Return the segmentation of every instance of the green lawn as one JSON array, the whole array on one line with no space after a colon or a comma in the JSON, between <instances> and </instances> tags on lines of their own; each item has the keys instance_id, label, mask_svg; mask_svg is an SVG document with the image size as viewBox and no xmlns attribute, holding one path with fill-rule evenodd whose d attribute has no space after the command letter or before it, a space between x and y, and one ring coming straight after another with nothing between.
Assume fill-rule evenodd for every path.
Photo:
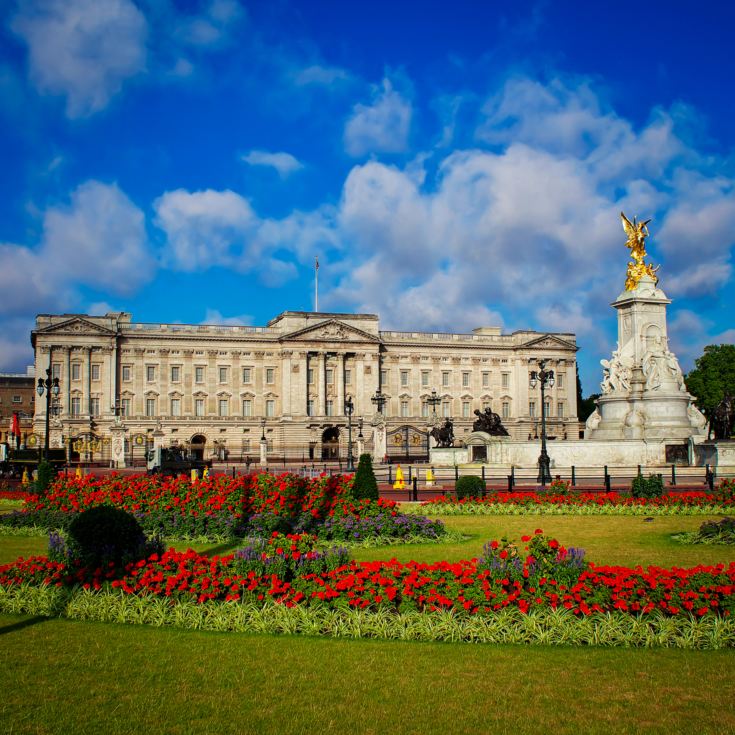
<instances>
[{"instance_id":1,"label":"green lawn","mask_svg":"<svg viewBox=\"0 0 735 735\"><path fill-rule=\"evenodd\" d=\"M632 650L620 649L408 643L208 633L0 615L1 665L0 733L312 733L484 733L521 732L558 733L661 732L723 733L735 731L735 709L730 705L735 687L735 651ZM663 517L646 524L641 517L598 516L502 517L447 517L447 524L473 537L463 544L358 550L357 558L455 559L477 555L485 540L505 534L517 536L540 527L566 544L587 548L588 557L601 563L679 565L733 560L735 549L724 547L684 547L669 540L671 532L696 528L704 517ZM0 562L46 550L45 538L0 537ZM224 546L197 546L226 553Z\"/></svg>"},{"instance_id":2,"label":"green lawn","mask_svg":"<svg viewBox=\"0 0 735 735\"><path fill-rule=\"evenodd\" d=\"M635 733L722 733L735 731L735 713L730 700L735 686L735 652L560 648L376 642L208 633L54 620L28 620L0 615L3 665L0 669L0 727L3 733L244 733Z\"/></svg>"}]
</instances>

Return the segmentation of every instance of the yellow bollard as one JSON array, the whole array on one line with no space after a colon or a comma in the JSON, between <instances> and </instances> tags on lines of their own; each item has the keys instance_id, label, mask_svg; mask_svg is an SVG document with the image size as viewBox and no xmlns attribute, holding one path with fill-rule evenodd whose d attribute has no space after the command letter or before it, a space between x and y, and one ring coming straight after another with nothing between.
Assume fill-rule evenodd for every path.
<instances>
[{"instance_id":1,"label":"yellow bollard","mask_svg":"<svg viewBox=\"0 0 735 735\"><path fill-rule=\"evenodd\" d=\"M198 471L197 469L191 469L191 480L192 484L197 482L199 478Z\"/></svg>"},{"instance_id":2,"label":"yellow bollard","mask_svg":"<svg viewBox=\"0 0 735 735\"><path fill-rule=\"evenodd\" d=\"M24 468L21 482L24 486L29 484L30 480L28 473L27 468Z\"/></svg>"},{"instance_id":3,"label":"yellow bollard","mask_svg":"<svg viewBox=\"0 0 735 735\"><path fill-rule=\"evenodd\" d=\"M431 488L434 484L436 478L431 468L429 468L426 473L426 486Z\"/></svg>"},{"instance_id":4,"label":"yellow bollard","mask_svg":"<svg viewBox=\"0 0 735 735\"><path fill-rule=\"evenodd\" d=\"M405 489L405 483L402 470L399 464L396 471L396 479L393 485L393 489L400 490Z\"/></svg>"},{"instance_id":5,"label":"yellow bollard","mask_svg":"<svg viewBox=\"0 0 735 735\"><path fill-rule=\"evenodd\" d=\"M203 470L202 479L207 480L209 479L209 467L207 466L205 466Z\"/></svg>"},{"instance_id":6,"label":"yellow bollard","mask_svg":"<svg viewBox=\"0 0 735 735\"><path fill-rule=\"evenodd\" d=\"M77 478L82 478L83 476L82 470L81 467L78 466L76 469L75 476Z\"/></svg>"}]
</instances>

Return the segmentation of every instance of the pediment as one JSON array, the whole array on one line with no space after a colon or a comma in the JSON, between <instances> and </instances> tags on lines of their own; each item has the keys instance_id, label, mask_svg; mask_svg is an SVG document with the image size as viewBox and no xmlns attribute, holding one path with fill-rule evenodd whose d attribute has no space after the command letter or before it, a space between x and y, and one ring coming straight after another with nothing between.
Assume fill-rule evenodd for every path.
<instances>
[{"instance_id":1,"label":"pediment","mask_svg":"<svg viewBox=\"0 0 735 735\"><path fill-rule=\"evenodd\" d=\"M525 349L533 348L540 349L560 349L577 351L578 347L573 343L551 334L545 334L531 340L520 346Z\"/></svg>"},{"instance_id":2,"label":"pediment","mask_svg":"<svg viewBox=\"0 0 735 735\"><path fill-rule=\"evenodd\" d=\"M101 326L82 317L73 317L65 321L36 330L38 334L63 334L92 335L114 337L116 332Z\"/></svg>"},{"instance_id":3,"label":"pediment","mask_svg":"<svg viewBox=\"0 0 735 735\"><path fill-rule=\"evenodd\" d=\"M336 319L329 319L314 325L283 335L280 341L321 341L377 344L381 341L376 336Z\"/></svg>"}]
</instances>

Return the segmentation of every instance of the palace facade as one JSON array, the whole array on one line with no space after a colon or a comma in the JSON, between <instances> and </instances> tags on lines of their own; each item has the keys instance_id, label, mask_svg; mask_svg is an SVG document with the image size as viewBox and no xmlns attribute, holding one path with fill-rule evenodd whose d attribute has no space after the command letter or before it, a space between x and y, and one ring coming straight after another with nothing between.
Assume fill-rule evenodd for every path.
<instances>
[{"instance_id":1,"label":"palace facade","mask_svg":"<svg viewBox=\"0 0 735 735\"><path fill-rule=\"evenodd\" d=\"M344 410L347 397L352 399L352 439L366 450L396 458L420 459L428 455L430 427L444 418L452 418L457 441L472 430L474 411L489 407L500 415L511 436L520 440L540 435L541 394L529 386L529 372L544 358L557 375L554 387L546 393L547 432L550 437L578 439L575 335L518 331L506 335L497 327L479 327L471 333L383 331L377 315L286 311L263 327L135 323L129 313L110 313L102 317L75 314L39 315L31 337L35 352L36 377L45 377L47 368L60 381L60 394L51 406L51 446L67 446L71 457L109 462L111 437L123 435L127 463L140 461L151 444L188 446L205 457L258 460L263 437L269 458L307 461L346 456L349 419ZM34 431L40 441L45 430L46 400L35 404ZM385 395L385 405L378 411L375 393ZM376 425L384 432L380 443L374 438Z\"/></svg>"}]
</instances>

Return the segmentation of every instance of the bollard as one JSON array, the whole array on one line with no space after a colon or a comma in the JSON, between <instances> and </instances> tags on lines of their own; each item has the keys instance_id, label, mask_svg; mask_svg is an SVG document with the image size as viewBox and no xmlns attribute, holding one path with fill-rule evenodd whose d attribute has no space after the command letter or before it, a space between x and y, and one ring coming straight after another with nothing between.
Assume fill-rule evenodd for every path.
<instances>
[{"instance_id":1,"label":"bollard","mask_svg":"<svg viewBox=\"0 0 735 735\"><path fill-rule=\"evenodd\" d=\"M409 483L411 483L413 479L412 465L409 465L409 475L408 480L409 478Z\"/></svg>"},{"instance_id":2,"label":"bollard","mask_svg":"<svg viewBox=\"0 0 735 735\"><path fill-rule=\"evenodd\" d=\"M642 468L640 464L637 467L637 473L640 478L642 475Z\"/></svg>"},{"instance_id":3,"label":"bollard","mask_svg":"<svg viewBox=\"0 0 735 735\"><path fill-rule=\"evenodd\" d=\"M611 479L609 474L608 473L608 466L604 466L604 483L606 492L611 492Z\"/></svg>"},{"instance_id":4,"label":"bollard","mask_svg":"<svg viewBox=\"0 0 735 735\"><path fill-rule=\"evenodd\" d=\"M455 480L456 482L459 478L459 472L458 465L455 464Z\"/></svg>"},{"instance_id":5,"label":"bollard","mask_svg":"<svg viewBox=\"0 0 735 735\"><path fill-rule=\"evenodd\" d=\"M508 475L507 478L508 488L508 492L512 492L513 488L513 475Z\"/></svg>"},{"instance_id":6,"label":"bollard","mask_svg":"<svg viewBox=\"0 0 735 735\"><path fill-rule=\"evenodd\" d=\"M675 464L671 464L671 484L672 486L676 486L676 475Z\"/></svg>"},{"instance_id":7,"label":"bollard","mask_svg":"<svg viewBox=\"0 0 735 735\"><path fill-rule=\"evenodd\" d=\"M392 486L393 484L392 469L392 465L388 464L388 484Z\"/></svg>"},{"instance_id":8,"label":"bollard","mask_svg":"<svg viewBox=\"0 0 735 735\"><path fill-rule=\"evenodd\" d=\"M575 466L571 466L571 484L573 487L576 486L576 473Z\"/></svg>"},{"instance_id":9,"label":"bollard","mask_svg":"<svg viewBox=\"0 0 735 735\"><path fill-rule=\"evenodd\" d=\"M417 489L418 478L414 476L412 479L412 500L415 502L419 501L418 500L418 487Z\"/></svg>"},{"instance_id":10,"label":"bollard","mask_svg":"<svg viewBox=\"0 0 735 735\"><path fill-rule=\"evenodd\" d=\"M482 469L482 478L483 482L482 497L485 498L486 496L487 489L487 485L485 473L485 467L483 464Z\"/></svg>"},{"instance_id":11,"label":"bollard","mask_svg":"<svg viewBox=\"0 0 735 735\"><path fill-rule=\"evenodd\" d=\"M232 478L234 479L236 475L235 466L233 466L232 469Z\"/></svg>"},{"instance_id":12,"label":"bollard","mask_svg":"<svg viewBox=\"0 0 735 735\"><path fill-rule=\"evenodd\" d=\"M511 486L512 488L515 487L516 482L515 479L515 475L514 466L512 466L511 469Z\"/></svg>"}]
</instances>

